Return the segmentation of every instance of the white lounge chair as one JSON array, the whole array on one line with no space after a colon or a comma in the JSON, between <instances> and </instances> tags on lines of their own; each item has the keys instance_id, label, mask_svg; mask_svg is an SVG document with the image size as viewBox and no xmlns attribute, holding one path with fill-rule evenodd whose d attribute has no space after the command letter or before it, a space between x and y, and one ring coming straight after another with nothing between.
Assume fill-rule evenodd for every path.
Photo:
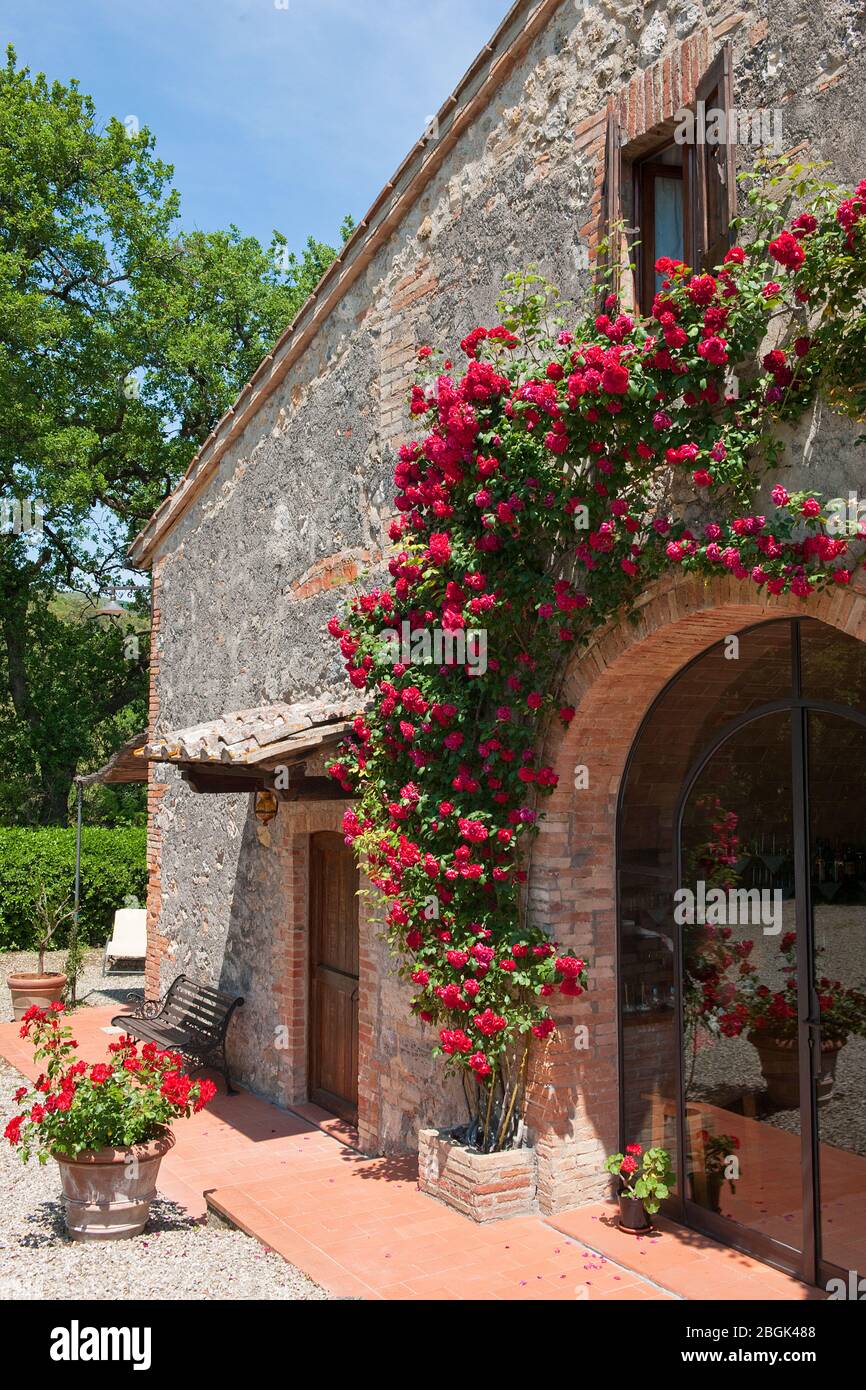
<instances>
[{"instance_id":1,"label":"white lounge chair","mask_svg":"<svg viewBox=\"0 0 866 1390\"><path fill-rule=\"evenodd\" d=\"M111 938L106 945L103 969L103 975L108 973L109 961L140 961L143 968L147 947L146 920L146 909L136 908L120 908L115 913ZM117 973L133 973L126 970Z\"/></svg>"}]
</instances>

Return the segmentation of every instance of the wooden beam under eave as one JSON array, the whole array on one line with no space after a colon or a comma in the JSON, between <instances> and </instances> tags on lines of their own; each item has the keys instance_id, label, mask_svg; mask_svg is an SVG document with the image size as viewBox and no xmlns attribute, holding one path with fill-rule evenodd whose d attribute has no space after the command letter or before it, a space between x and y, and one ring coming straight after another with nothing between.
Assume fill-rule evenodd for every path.
<instances>
[{"instance_id":1,"label":"wooden beam under eave","mask_svg":"<svg viewBox=\"0 0 866 1390\"><path fill-rule=\"evenodd\" d=\"M291 803L310 801L344 801L350 796L332 778L324 777L310 777L291 782L288 788L280 792L281 799Z\"/></svg>"},{"instance_id":2,"label":"wooden beam under eave","mask_svg":"<svg viewBox=\"0 0 866 1390\"><path fill-rule=\"evenodd\" d=\"M186 766L181 768L182 779L190 785L198 793L238 793L260 790L271 785L271 779L264 775L251 775L247 773L228 773L221 771Z\"/></svg>"}]
</instances>

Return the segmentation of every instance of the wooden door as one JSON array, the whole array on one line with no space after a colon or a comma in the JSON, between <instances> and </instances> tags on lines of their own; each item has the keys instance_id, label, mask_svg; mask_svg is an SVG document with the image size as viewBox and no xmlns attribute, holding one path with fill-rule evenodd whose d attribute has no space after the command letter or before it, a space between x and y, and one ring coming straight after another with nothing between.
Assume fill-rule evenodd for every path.
<instances>
[{"instance_id":1,"label":"wooden door","mask_svg":"<svg viewBox=\"0 0 866 1390\"><path fill-rule=\"evenodd\" d=\"M359 978L358 873L352 853L339 833L320 832L311 836L310 863L310 1004L309 1027L309 1099L354 1123L357 1118L358 1082L358 982Z\"/></svg>"}]
</instances>

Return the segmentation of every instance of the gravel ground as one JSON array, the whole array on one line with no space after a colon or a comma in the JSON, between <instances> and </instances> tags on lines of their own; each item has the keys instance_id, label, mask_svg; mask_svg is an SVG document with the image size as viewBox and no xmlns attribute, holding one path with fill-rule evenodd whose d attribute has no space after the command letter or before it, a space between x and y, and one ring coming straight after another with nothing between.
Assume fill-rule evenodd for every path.
<instances>
[{"instance_id":1,"label":"gravel ground","mask_svg":"<svg viewBox=\"0 0 866 1390\"><path fill-rule=\"evenodd\" d=\"M84 970L77 983L77 1000L85 1005L98 1006L114 1004L122 1005L131 991L143 996L144 988L144 976L141 970L103 976L102 969L105 948L91 948L86 951ZM32 951L0 952L0 1022L12 1021L13 1015L10 996L6 984L7 975L15 973L34 972L38 969L38 955ZM63 972L67 952L60 950L46 952L45 969Z\"/></svg>"},{"instance_id":2,"label":"gravel ground","mask_svg":"<svg viewBox=\"0 0 866 1390\"><path fill-rule=\"evenodd\" d=\"M25 1166L10 1145L0 1136L0 1300L122 1300L127 1298L186 1300L328 1300L331 1295L290 1264L238 1230L195 1222L179 1205L159 1198L153 1203L148 1224L141 1236L112 1242L78 1244L65 1235L56 1164L50 1160L42 1167L34 1158ZM0 1133L15 1109L11 1094L27 1080L0 1058Z\"/></svg>"}]
</instances>

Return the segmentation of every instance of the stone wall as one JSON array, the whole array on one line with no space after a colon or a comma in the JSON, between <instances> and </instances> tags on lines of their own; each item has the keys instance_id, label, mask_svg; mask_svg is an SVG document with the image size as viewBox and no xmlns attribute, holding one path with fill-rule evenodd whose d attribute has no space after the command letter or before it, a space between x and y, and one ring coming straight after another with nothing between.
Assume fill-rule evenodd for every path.
<instances>
[{"instance_id":1,"label":"stone wall","mask_svg":"<svg viewBox=\"0 0 866 1390\"><path fill-rule=\"evenodd\" d=\"M736 102L746 108L782 106L786 143L832 161L840 179L862 175L864 50L855 44L863 6L840 0L807 12L790 0L777 4L573 4L547 5L549 21L525 54L505 63L501 83L328 315L272 394L219 458L211 475L157 546L151 723L163 731L273 700L295 700L341 684L342 663L323 625L353 583L380 566L389 514L394 445L410 430L404 400L418 344L452 345L478 322L492 322L503 273L535 263L571 300L585 300L597 237L603 170L604 114L610 94L623 104L627 136L683 94L724 38L734 44ZM281 813L263 844L246 795L196 795L172 769L150 773L149 991L183 969L243 993L248 1001L232 1031L233 1062L249 1085L279 1101L303 1099L306 899L305 837L310 827ZM616 1137L616 1032L610 865L614 783L590 820L554 800L538 847L547 871L532 890L535 913L593 961L592 1016L596 1051L591 1061L571 1048L545 1057L535 1100L535 1125L540 1138L539 1198L549 1209L570 1192L596 1190L599 1149ZM370 924L364 921L362 962L360 1127L368 1148L411 1146L420 1117L436 1124L459 1117L462 1103L429 1060L429 1037L409 1022L401 987ZM850 445L855 431L822 408L788 439L783 479L841 492L858 483ZM620 691L607 711L592 705L619 750L629 722L615 717ZM280 1055L272 1040L284 1021L291 1040ZM595 672L592 654L581 671Z\"/></svg>"}]
</instances>

